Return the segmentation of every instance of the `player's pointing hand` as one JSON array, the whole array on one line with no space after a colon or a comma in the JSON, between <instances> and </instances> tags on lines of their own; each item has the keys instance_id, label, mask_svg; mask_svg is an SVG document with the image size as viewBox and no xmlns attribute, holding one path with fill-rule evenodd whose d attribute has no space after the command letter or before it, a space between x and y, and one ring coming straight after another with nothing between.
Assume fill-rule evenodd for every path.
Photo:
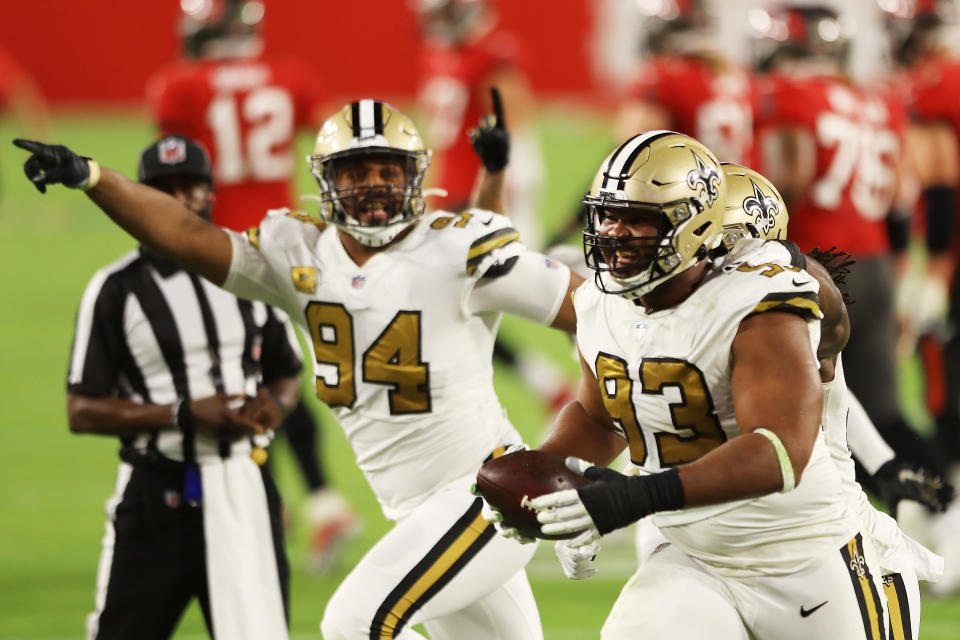
<instances>
[{"instance_id":1,"label":"player's pointing hand","mask_svg":"<svg viewBox=\"0 0 960 640\"><path fill-rule=\"evenodd\" d=\"M95 187L100 177L100 166L90 158L79 156L63 145L50 145L36 141L21 139L13 139L14 145L33 154L24 162L24 173L41 193L45 193L47 184L60 183L68 187L86 190Z\"/></svg>"}]
</instances>

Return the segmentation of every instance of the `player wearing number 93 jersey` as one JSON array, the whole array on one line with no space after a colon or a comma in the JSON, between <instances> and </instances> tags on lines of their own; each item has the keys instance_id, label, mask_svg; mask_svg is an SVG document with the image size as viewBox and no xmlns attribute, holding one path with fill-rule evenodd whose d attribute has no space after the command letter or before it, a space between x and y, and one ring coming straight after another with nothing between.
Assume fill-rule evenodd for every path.
<instances>
[{"instance_id":1,"label":"player wearing number 93 jersey","mask_svg":"<svg viewBox=\"0 0 960 640\"><path fill-rule=\"evenodd\" d=\"M296 130L315 125L322 95L319 82L306 64L294 58L263 54L258 30L263 14L263 3L246 0L206 0L192 4L182 17L180 30L184 40L186 59L161 70L148 81L147 100L154 120L163 134L179 134L202 143L211 157L218 192L213 211L213 223L235 230L243 230L257 225L267 209L292 206L293 146Z\"/></svg>"},{"instance_id":2,"label":"player wearing number 93 jersey","mask_svg":"<svg viewBox=\"0 0 960 640\"><path fill-rule=\"evenodd\" d=\"M819 637L854 639L885 637L884 597L875 572L875 553L835 488L840 481L819 425L822 396L815 357L820 335L817 280L762 243L746 242L720 258L708 257L721 240L727 182L714 155L695 139L662 130L631 137L605 160L585 200L592 213L584 233L587 260L597 277L576 290L577 340L584 368L579 403L566 407L541 449L560 454L575 454L606 465L627 445L632 462L647 474L630 478L596 466L584 470L594 483L563 497L560 492L532 500L544 533L559 533L562 527L604 534L649 513L671 545L653 554L626 585L605 624L602 638L646 637L800 639ZM678 615L677 602L696 603Z\"/></svg>"}]
</instances>

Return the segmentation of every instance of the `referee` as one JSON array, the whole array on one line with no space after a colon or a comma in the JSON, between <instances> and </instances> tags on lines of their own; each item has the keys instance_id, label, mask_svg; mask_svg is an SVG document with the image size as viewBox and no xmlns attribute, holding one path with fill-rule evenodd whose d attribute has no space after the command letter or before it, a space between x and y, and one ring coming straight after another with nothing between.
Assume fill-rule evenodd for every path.
<instances>
[{"instance_id":1,"label":"referee","mask_svg":"<svg viewBox=\"0 0 960 640\"><path fill-rule=\"evenodd\" d=\"M170 638L190 599L197 596L211 637L230 639L286 639L289 572L283 547L280 498L264 463L272 430L298 399L300 361L287 317L261 302L243 301L142 246L97 272L86 288L78 311L67 385L67 410L71 432L117 436L121 440L120 461L115 492L106 504L107 520L97 579L95 609L86 622L88 639ZM208 156L200 146L181 136L165 136L142 152L138 180L174 196L197 215L208 219L215 196Z\"/></svg>"}]
</instances>

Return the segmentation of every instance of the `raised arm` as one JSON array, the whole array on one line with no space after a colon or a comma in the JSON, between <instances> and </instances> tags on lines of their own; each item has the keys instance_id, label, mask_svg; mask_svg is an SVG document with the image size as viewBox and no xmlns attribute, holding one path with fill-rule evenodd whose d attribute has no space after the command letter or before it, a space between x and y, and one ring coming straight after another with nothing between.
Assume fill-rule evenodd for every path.
<instances>
[{"instance_id":1,"label":"raised arm","mask_svg":"<svg viewBox=\"0 0 960 640\"><path fill-rule=\"evenodd\" d=\"M220 286L225 282L231 263L232 250L229 237L224 230L196 216L171 196L145 185L131 181L113 170L101 166L93 160L79 156L66 147L18 139L13 144L32 153L24 165L25 174L43 194L47 185L59 183L67 187L80 189L124 230L144 244L179 261L186 268Z\"/></svg>"}]
</instances>

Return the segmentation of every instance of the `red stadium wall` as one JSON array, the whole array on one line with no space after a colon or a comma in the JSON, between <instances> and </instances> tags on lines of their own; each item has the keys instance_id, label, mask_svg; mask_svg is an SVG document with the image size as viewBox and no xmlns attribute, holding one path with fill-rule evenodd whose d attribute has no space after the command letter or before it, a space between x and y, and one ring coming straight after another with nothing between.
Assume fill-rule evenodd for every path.
<instances>
[{"instance_id":1,"label":"red stadium wall","mask_svg":"<svg viewBox=\"0 0 960 640\"><path fill-rule=\"evenodd\" d=\"M149 73L178 57L179 43L174 30L179 9L177 0L151 0L144 2L117 2L113 0L86 0L82 3L57 0L52 3L12 2L6 8L0 26L0 44L36 79L48 100L55 103L140 101ZM332 93L339 95L376 94L387 96L411 96L415 86L414 62L419 44L415 20L406 0L267 0L266 41L269 50L297 55L310 63ZM588 50L593 4L588 0L498 0L502 26L524 37L535 55L532 80L538 92L553 94L583 94L592 88Z\"/></svg>"}]
</instances>

